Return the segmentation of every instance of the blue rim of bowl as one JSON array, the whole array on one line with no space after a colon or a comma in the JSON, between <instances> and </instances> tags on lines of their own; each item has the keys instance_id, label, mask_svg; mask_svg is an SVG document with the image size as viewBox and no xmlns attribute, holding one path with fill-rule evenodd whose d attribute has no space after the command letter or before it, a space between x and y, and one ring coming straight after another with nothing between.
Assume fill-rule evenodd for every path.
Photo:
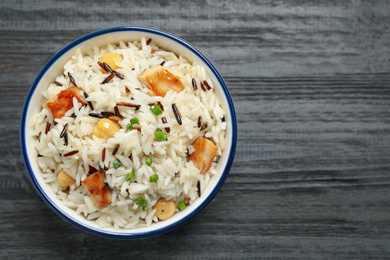
<instances>
[{"instance_id":1,"label":"blue rim of bowl","mask_svg":"<svg viewBox=\"0 0 390 260\"><path fill-rule=\"evenodd\" d=\"M30 88L26 97L21 116L20 131L20 143L23 161L29 177L36 191L48 206L62 218L73 225L83 230L93 234L109 238L130 239L151 237L168 232L186 223L206 207L219 191L226 179L230 171L235 155L237 140L237 122L235 110L232 98L227 86L222 77L210 60L192 45L179 37L162 30L148 27L136 26L119 26L98 30L85 35L75 40L67 45L59 51L46 63L37 76ZM158 229L144 232L145 233L128 233L114 232L102 229L96 229L90 226L83 225L71 216L61 210L50 198L43 190L36 179L30 164L26 146L25 132L27 111L33 94L43 76L50 67L64 54L76 46L95 37L110 33L121 32L124 31L134 31L154 34L165 37L183 46L193 53L205 63L214 74L222 88L224 94L228 102L232 124L232 144L229 153L227 163L220 179L208 197L192 212L183 218L176 222Z\"/></svg>"}]
</instances>

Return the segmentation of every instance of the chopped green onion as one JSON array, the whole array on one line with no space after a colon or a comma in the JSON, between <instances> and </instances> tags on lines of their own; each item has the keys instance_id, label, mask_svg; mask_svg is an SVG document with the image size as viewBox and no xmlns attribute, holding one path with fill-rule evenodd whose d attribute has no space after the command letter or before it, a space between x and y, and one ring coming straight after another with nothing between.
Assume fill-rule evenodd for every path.
<instances>
[{"instance_id":1,"label":"chopped green onion","mask_svg":"<svg viewBox=\"0 0 390 260\"><path fill-rule=\"evenodd\" d=\"M126 181L128 182L129 181L135 177L135 172L133 171L129 173L128 173L126 177Z\"/></svg>"},{"instance_id":2,"label":"chopped green onion","mask_svg":"<svg viewBox=\"0 0 390 260\"><path fill-rule=\"evenodd\" d=\"M142 197L138 197L140 198L137 198L136 203L137 205L142 206L144 203L144 199Z\"/></svg>"},{"instance_id":3,"label":"chopped green onion","mask_svg":"<svg viewBox=\"0 0 390 260\"><path fill-rule=\"evenodd\" d=\"M129 131L133 130L133 125L131 124L127 124L126 130Z\"/></svg>"},{"instance_id":4,"label":"chopped green onion","mask_svg":"<svg viewBox=\"0 0 390 260\"><path fill-rule=\"evenodd\" d=\"M150 181L150 182L154 183L158 183L157 182L159 178L157 174L153 174L155 175L151 175L149 179Z\"/></svg>"},{"instance_id":5,"label":"chopped green onion","mask_svg":"<svg viewBox=\"0 0 390 260\"><path fill-rule=\"evenodd\" d=\"M148 206L147 208L148 203L146 199L143 199L142 197L138 197L140 198L137 198L136 203L138 205L143 208L141 209L144 211L148 211Z\"/></svg>"},{"instance_id":6,"label":"chopped green onion","mask_svg":"<svg viewBox=\"0 0 390 260\"><path fill-rule=\"evenodd\" d=\"M184 202L185 201L180 201L178 204L178 206L181 212L182 211L187 208L186 207L186 206Z\"/></svg>"},{"instance_id":7,"label":"chopped green onion","mask_svg":"<svg viewBox=\"0 0 390 260\"><path fill-rule=\"evenodd\" d=\"M122 162L118 159L116 159L113 163L114 168L117 169L121 166L122 166Z\"/></svg>"},{"instance_id":8,"label":"chopped green onion","mask_svg":"<svg viewBox=\"0 0 390 260\"><path fill-rule=\"evenodd\" d=\"M132 118L134 119L130 119L130 122L133 126L135 124L139 124L139 119L137 118Z\"/></svg>"},{"instance_id":9,"label":"chopped green onion","mask_svg":"<svg viewBox=\"0 0 390 260\"><path fill-rule=\"evenodd\" d=\"M158 105L154 105L150 107L150 109L156 116L162 114L163 111L162 110Z\"/></svg>"},{"instance_id":10,"label":"chopped green onion","mask_svg":"<svg viewBox=\"0 0 390 260\"><path fill-rule=\"evenodd\" d=\"M146 164L149 166L153 165L152 164L152 158L148 156L146 159Z\"/></svg>"},{"instance_id":11,"label":"chopped green onion","mask_svg":"<svg viewBox=\"0 0 390 260\"><path fill-rule=\"evenodd\" d=\"M164 141L168 140L166 138L167 133L160 131L155 131L155 138L160 141Z\"/></svg>"}]
</instances>

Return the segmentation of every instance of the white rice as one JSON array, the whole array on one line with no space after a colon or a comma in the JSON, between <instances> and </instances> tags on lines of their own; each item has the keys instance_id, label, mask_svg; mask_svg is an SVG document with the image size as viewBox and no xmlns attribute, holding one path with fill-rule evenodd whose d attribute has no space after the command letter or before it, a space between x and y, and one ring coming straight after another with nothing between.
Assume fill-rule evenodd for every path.
<instances>
[{"instance_id":1,"label":"white rice","mask_svg":"<svg viewBox=\"0 0 390 260\"><path fill-rule=\"evenodd\" d=\"M198 180L203 191L214 172L215 163L225 147L225 136L226 124L222 119L225 114L214 91L212 82L203 67L196 63L191 64L182 56L177 57L174 53L163 50L153 43L147 46L144 38L137 42L121 42L101 47L95 47L87 53L82 53L78 49L64 67L64 73L55 79L63 86L52 83L43 94L46 99L50 99L71 85L67 76L69 71L79 87L89 95L87 101L91 101L94 107L94 111L88 106L82 106L74 98L73 107L63 118L54 121L51 112L44 108L36 115L31 124L33 134L36 138L34 145L38 153L44 157L37 157L39 167L42 169L42 179L51 186L53 191L64 204L90 220L94 220L101 228L129 229L147 226L158 220L152 207L160 197L174 200L176 205L185 198L190 198L190 205L198 198L197 185ZM150 91L137 80L137 76L145 70L164 62L164 68L172 68L180 70L183 75L184 90L179 93L172 91L168 92L165 97L152 96ZM100 210L96 206L81 183L87 176L89 165L95 168L108 166L105 180L113 191L111 204ZM90 112L113 111L117 102L126 102L141 105L139 110L129 107L119 106L120 113L124 116L124 120L119 122L122 129L108 140L98 138L91 134L99 119L89 116ZM191 154L194 150L191 144L197 137L203 135L213 141L218 147L217 155L211 168L207 173L201 174L191 161L187 161L186 154L187 148ZM98 62L103 53L112 52L122 55L123 59L117 71L126 77L122 80L115 76L109 83L101 84L108 75L101 72ZM62 169L77 181L66 194L58 183L57 174ZM156 141L154 135L155 128L171 128L166 141ZM148 103L161 102L165 109L162 115L156 117L150 110ZM139 118L141 131L125 131L130 118ZM143 211L135 202L138 197L144 197L148 202L149 211ZM182 125L178 124L171 108L174 102L182 115ZM69 144L65 145L60 133L67 122ZM207 123L208 127L201 132L197 124L198 116L202 116L202 124ZM206 80L212 89L203 91L199 85ZM158 173L159 179L157 183L150 183L149 176ZM135 170L135 177L130 181L126 182L126 175ZM67 157L60 156L74 150L80 150L77 154ZM148 155L153 159L152 167L145 164L145 160ZM122 163L121 167L114 169L113 163L118 158ZM111 153L117 144L121 145L114 157ZM51 130L45 135L46 122L51 124ZM198 90L192 88L192 77L197 82ZM106 149L105 162L101 161L102 149ZM162 116L166 117L167 123L163 124L161 120ZM130 92L126 93L126 86ZM70 117L74 113L76 117Z\"/></svg>"}]
</instances>

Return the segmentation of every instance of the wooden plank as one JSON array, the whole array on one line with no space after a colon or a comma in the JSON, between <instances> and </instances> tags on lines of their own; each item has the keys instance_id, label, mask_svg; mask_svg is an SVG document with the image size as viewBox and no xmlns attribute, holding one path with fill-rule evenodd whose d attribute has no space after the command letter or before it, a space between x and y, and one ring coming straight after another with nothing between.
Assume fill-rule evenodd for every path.
<instances>
[{"instance_id":1,"label":"wooden plank","mask_svg":"<svg viewBox=\"0 0 390 260\"><path fill-rule=\"evenodd\" d=\"M390 206L388 193L390 186L390 76L389 19L390 5L388 1L295 1L291 0L271 1L226 1L208 0L156 2L148 0L138 1L41 1L0 1L0 84L2 92L0 96L0 130L0 259L124 258L193 259L313 259L386 259L390 254ZM86 233L65 222L41 201L28 179L21 158L18 131L23 102L29 87L44 64L61 48L78 37L98 29L125 24L151 26L174 33L198 47L214 63L226 80L236 106L239 133L236 157L230 174L217 196L198 216L178 229L161 236L134 241L111 240Z\"/></svg>"}]
</instances>

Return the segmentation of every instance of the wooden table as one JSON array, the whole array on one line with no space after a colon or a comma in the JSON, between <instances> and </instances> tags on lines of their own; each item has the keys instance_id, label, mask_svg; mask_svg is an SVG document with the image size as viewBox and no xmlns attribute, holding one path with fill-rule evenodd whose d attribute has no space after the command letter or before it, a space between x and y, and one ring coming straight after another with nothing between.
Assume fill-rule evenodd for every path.
<instances>
[{"instance_id":1,"label":"wooden table","mask_svg":"<svg viewBox=\"0 0 390 260\"><path fill-rule=\"evenodd\" d=\"M287 258L380 259L390 257L390 5L387 1L237 1L197 0L185 2L177 0L155 3L149 0L137 1L59 1L37 0L0 1L0 81L1 87L0 108L1 113L0 162L0 259L69 259L94 258L98 259L141 258L155 259L262 258L283 259ZM193 220L172 232L153 238L125 241L102 238L82 231L65 222L41 201L29 180L21 158L18 134L21 110L29 87L46 61L66 44L87 33L100 29L120 25L142 25L166 30L192 43L208 56L226 80L234 100L237 112L239 133L236 157L230 174L216 198Z\"/></svg>"}]
</instances>

